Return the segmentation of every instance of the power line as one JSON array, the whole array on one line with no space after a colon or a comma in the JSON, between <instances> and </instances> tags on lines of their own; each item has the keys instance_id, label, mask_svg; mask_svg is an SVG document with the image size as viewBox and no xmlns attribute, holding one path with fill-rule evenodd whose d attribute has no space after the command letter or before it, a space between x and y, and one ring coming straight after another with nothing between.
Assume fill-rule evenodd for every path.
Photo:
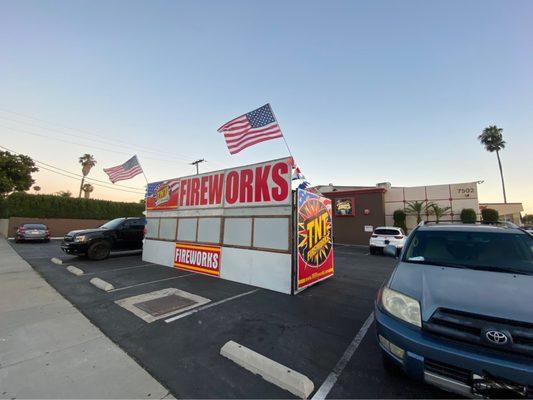
<instances>
[{"instance_id":1,"label":"power line","mask_svg":"<svg viewBox=\"0 0 533 400\"><path fill-rule=\"evenodd\" d=\"M149 150L144 148L140 146L134 146L128 143L117 140L107 139L96 139L93 137L88 138L86 137L82 137L78 134L76 134L76 137L83 140L88 140L98 142L107 145L117 146L117 143L122 142L120 146L124 148L129 148L132 150L149 153L160 155L161 154L167 154L170 156L175 157L178 161L183 162L189 162L189 160L181 157L176 157L178 155L163 151ZM7 118L3 116L0 116L0 120L1 119L19 124L23 124L30 125L37 128L55 132L61 135L66 136L72 136L72 133L63 132L59 130L47 127L42 125L10 118Z\"/></svg>"},{"instance_id":2,"label":"power line","mask_svg":"<svg viewBox=\"0 0 533 400\"><path fill-rule=\"evenodd\" d=\"M32 158L32 160L39 164L39 167L45 170L56 173L63 176L74 179L79 180L82 176L67 170L45 163ZM97 183L92 182L95 186L99 186L105 188L115 190L139 194L143 194L145 193L143 189L130 187L122 185L106 186L112 184L107 184L106 182L92 178L85 178L93 181L101 182L105 183L106 185ZM0 146L0 148L4 149L11 152L15 154L22 154L17 152L3 146ZM137 191L135 191L122 189L114 186L118 186L133 189ZM66 172L64 173L58 171L60 171ZM65 173L69 174L71 175L66 175ZM60 170L56 171L55 169Z\"/></svg>"},{"instance_id":3,"label":"power line","mask_svg":"<svg viewBox=\"0 0 533 400\"><path fill-rule=\"evenodd\" d=\"M3 128L27 134L45 138L47 139L51 139L59 141L66 143L75 145L86 148L88 147L96 149L103 151L131 156L131 153L124 152L113 150L111 150L99 147L93 145L78 143L54 137L36 133L18 128L16 128L0 125L0 128ZM143 156L143 158L148 159L160 161L173 162L177 162L174 160L168 160L164 158L156 158Z\"/></svg>"},{"instance_id":4,"label":"power line","mask_svg":"<svg viewBox=\"0 0 533 400\"><path fill-rule=\"evenodd\" d=\"M206 161L205 159L198 159L198 160L191 162L190 165L195 165L196 167L196 174L199 174L199 164Z\"/></svg>"},{"instance_id":5,"label":"power line","mask_svg":"<svg viewBox=\"0 0 533 400\"><path fill-rule=\"evenodd\" d=\"M20 116L24 118L42 122L46 124L77 131L91 135L91 140L94 140L93 136L99 137L109 141L113 141L131 146L128 142L117 139L110 139L107 137L88 131L55 122L48 121L37 117L28 115L0 107L0 111ZM141 149L143 148L147 151L158 154L166 154L173 157L179 156L185 160L190 160L190 158L186 155L173 152L166 152L159 149L152 148L146 147L142 147L136 146ZM221 166L226 167L226 165L218 162L214 163Z\"/></svg>"}]
</instances>

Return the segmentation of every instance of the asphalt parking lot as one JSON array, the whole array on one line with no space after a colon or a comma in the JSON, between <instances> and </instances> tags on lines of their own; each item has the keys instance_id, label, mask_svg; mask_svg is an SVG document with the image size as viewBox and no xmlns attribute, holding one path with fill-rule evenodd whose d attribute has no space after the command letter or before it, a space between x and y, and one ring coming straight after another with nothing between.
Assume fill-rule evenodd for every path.
<instances>
[{"instance_id":1,"label":"asphalt parking lot","mask_svg":"<svg viewBox=\"0 0 533 400\"><path fill-rule=\"evenodd\" d=\"M15 250L59 292L84 314L87 318L130 355L178 398L294 398L291 394L240 367L219 354L222 346L232 340L307 376L313 381L316 390L320 388L372 312L376 291L392 271L395 260L381 256L371 256L365 248L335 247L335 276L295 296L290 296L262 289L144 262L139 253L115 255L106 260L97 262L66 255L60 251L58 240L47 243L11 243ZM435 388L415 382L401 375L390 375L383 369L372 325L333 386L327 393L327 398L444 398L450 395ZM175 288L210 299L209 307L173 320L162 319L149 323L116 304L117 300L168 288ZM107 293L88 283L96 276L114 285L115 289ZM65 270L69 264L84 270L84 275L78 277ZM49 260L53 257L62 258L64 265L56 265Z\"/></svg>"}]
</instances>

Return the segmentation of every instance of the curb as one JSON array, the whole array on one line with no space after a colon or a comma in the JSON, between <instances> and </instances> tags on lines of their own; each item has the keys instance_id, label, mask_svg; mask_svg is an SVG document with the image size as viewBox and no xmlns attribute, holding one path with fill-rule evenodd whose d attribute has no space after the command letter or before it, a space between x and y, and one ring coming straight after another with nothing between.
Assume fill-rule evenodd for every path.
<instances>
[{"instance_id":1,"label":"curb","mask_svg":"<svg viewBox=\"0 0 533 400\"><path fill-rule=\"evenodd\" d=\"M84 274L84 271L74 266L68 266L66 269L73 274L77 276L80 276Z\"/></svg>"},{"instance_id":2,"label":"curb","mask_svg":"<svg viewBox=\"0 0 533 400\"><path fill-rule=\"evenodd\" d=\"M229 341L220 349L220 354L225 357L251 372L259 375L266 380L302 399L307 399L314 389L314 384L309 378L302 374L272 360L264 356L233 341Z\"/></svg>"},{"instance_id":3,"label":"curb","mask_svg":"<svg viewBox=\"0 0 533 400\"><path fill-rule=\"evenodd\" d=\"M111 284L99 278L95 277L90 280L90 283L96 287L102 290L107 292L113 290L114 288L115 287Z\"/></svg>"},{"instance_id":4,"label":"curb","mask_svg":"<svg viewBox=\"0 0 533 400\"><path fill-rule=\"evenodd\" d=\"M56 257L52 257L54 258L51 258L51 262L58 265L62 265L63 263L64 262L60 259Z\"/></svg>"}]
</instances>

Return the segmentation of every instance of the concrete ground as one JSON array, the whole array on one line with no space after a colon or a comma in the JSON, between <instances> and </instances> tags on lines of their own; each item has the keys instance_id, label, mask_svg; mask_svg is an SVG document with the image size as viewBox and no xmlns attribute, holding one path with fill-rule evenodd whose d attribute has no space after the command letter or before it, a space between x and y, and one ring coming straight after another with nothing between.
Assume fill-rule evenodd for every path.
<instances>
[{"instance_id":1,"label":"concrete ground","mask_svg":"<svg viewBox=\"0 0 533 400\"><path fill-rule=\"evenodd\" d=\"M168 391L126 354L56 291L15 252L4 239L0 239L0 398L151 398L160 399L169 395Z\"/></svg>"},{"instance_id":2,"label":"concrete ground","mask_svg":"<svg viewBox=\"0 0 533 400\"><path fill-rule=\"evenodd\" d=\"M194 398L295 398L291 394L240 367L219 354L221 347L231 340L305 375L313 381L316 390L320 388L372 312L376 291L393 270L394 259L378 256L370 256L365 248L335 247L335 276L295 296L290 296L237 283L143 262L139 254L116 256L97 262L62 254L57 241L46 244L11 244L15 249L53 286L107 336L116 343L177 397ZM401 375L389 375L383 368L372 325L335 383L325 394L329 398L443 398L451 395L413 380ZM163 319L149 323L114 303L118 300L167 288L179 289L211 300L210 307L172 321ZM106 293L88 283L96 276L114 285L115 290ZM86 273L78 278L65 270L66 265L74 265ZM64 259L63 267L50 262L51 256Z\"/></svg>"}]
</instances>

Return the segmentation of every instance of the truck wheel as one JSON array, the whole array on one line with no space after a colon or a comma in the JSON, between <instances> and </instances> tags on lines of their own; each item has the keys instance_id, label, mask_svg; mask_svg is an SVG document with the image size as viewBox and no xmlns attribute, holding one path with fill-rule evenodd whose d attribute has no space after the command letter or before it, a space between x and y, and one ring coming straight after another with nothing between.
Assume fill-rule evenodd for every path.
<instances>
[{"instance_id":1,"label":"truck wheel","mask_svg":"<svg viewBox=\"0 0 533 400\"><path fill-rule=\"evenodd\" d=\"M94 260L102 260L108 258L110 251L110 244L104 241L98 241L96 242L91 244L88 249L87 254L88 258Z\"/></svg>"}]
</instances>

